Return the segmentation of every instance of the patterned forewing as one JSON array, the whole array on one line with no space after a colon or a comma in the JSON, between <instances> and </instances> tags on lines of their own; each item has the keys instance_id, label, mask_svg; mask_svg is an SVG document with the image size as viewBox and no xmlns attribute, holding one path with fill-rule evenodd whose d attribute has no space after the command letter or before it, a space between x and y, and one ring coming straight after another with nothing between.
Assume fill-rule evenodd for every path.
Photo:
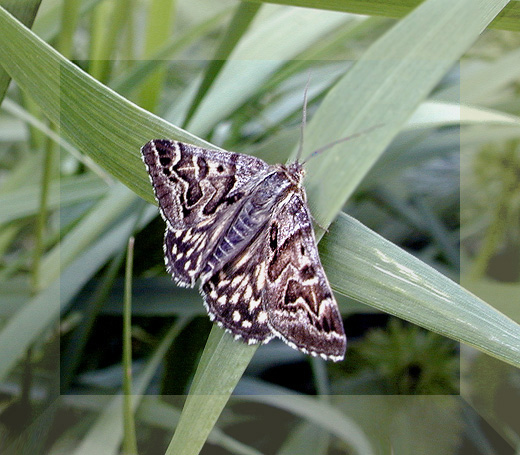
<instances>
[{"instance_id":1,"label":"patterned forewing","mask_svg":"<svg viewBox=\"0 0 520 455\"><path fill-rule=\"evenodd\" d=\"M247 155L204 149L177 141L156 139L149 142L141 149L143 160L150 175L161 213L171 230L186 229L206 222L208 230L215 224L222 213L228 214L231 209L247 193L254 176L266 169L268 165L261 160Z\"/></svg>"},{"instance_id":2,"label":"patterned forewing","mask_svg":"<svg viewBox=\"0 0 520 455\"><path fill-rule=\"evenodd\" d=\"M268 317L262 303L263 290L265 281L265 262L262 256L265 242L265 232L262 232L253 242L229 263L202 284L201 289L207 309L211 319L217 322L219 326L229 331L237 338L242 338L249 344L269 341L273 336L268 324Z\"/></svg>"},{"instance_id":3,"label":"patterned forewing","mask_svg":"<svg viewBox=\"0 0 520 455\"><path fill-rule=\"evenodd\" d=\"M268 239L263 250L266 261L266 278L264 296L264 306L272 331L290 345L312 355L319 355L326 359L341 360L344 356L346 345L346 339L338 307L320 261L309 212L305 203L303 193L295 192L278 209L274 214L268 229Z\"/></svg>"}]
</instances>

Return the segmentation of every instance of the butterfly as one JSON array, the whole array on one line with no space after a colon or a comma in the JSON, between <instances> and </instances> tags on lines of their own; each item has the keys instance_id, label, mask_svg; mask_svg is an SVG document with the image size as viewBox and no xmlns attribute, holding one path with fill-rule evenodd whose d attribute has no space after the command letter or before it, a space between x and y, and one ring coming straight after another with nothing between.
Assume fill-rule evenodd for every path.
<instances>
[{"instance_id":1,"label":"butterfly","mask_svg":"<svg viewBox=\"0 0 520 455\"><path fill-rule=\"evenodd\" d=\"M237 338L249 343L266 343L274 337L280 338L290 346L305 353L336 361L343 360L346 347L346 338L340 313L320 260L303 182L305 172L302 163L297 160L289 165L269 165L259 158L238 153L208 149L168 139L155 139L144 145L141 150L166 227L164 246L166 268L178 285L192 287L200 280L200 291L210 318Z\"/></svg>"}]
</instances>

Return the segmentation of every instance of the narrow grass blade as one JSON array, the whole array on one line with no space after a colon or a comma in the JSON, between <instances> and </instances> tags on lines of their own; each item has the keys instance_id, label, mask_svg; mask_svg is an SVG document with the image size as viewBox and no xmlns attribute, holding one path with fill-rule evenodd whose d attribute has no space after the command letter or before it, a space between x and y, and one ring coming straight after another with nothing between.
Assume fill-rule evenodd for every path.
<instances>
[{"instance_id":1,"label":"narrow grass blade","mask_svg":"<svg viewBox=\"0 0 520 455\"><path fill-rule=\"evenodd\" d=\"M116 454L121 443L123 435L122 412L122 407L123 395L118 395L114 397L103 411L82 441L80 445L72 452L72 455L89 455L97 453L110 454ZM170 329L166 334L148 362L144 370L136 380L132 391L133 397L133 412L136 409L148 385L164 356L168 348L187 322L189 318L183 317L178 320Z\"/></svg>"},{"instance_id":2,"label":"narrow grass blade","mask_svg":"<svg viewBox=\"0 0 520 455\"><path fill-rule=\"evenodd\" d=\"M125 289L123 319L123 403L122 411L123 417L123 453L130 455L137 455L137 444L134 415L135 404L133 404L132 389L132 383L133 379L132 372L132 324L131 320L132 308L132 285L133 263L135 238L133 236L128 240L125 273Z\"/></svg>"},{"instance_id":3,"label":"narrow grass blade","mask_svg":"<svg viewBox=\"0 0 520 455\"><path fill-rule=\"evenodd\" d=\"M359 14L374 15L378 15L398 18L406 15L423 2L423 0L357 0L345 2L340 0L325 0L318 3L314 0L250 0L251 2L266 3L271 3L311 8L315 8ZM520 31L520 22L517 20L520 15L520 2L516 1L511 1L498 16L498 17L491 22L490 27L505 30Z\"/></svg>"},{"instance_id":4,"label":"narrow grass blade","mask_svg":"<svg viewBox=\"0 0 520 455\"><path fill-rule=\"evenodd\" d=\"M356 300L370 305L438 333L473 346L480 350L520 368L520 325L516 323L474 295L418 259L373 232L351 217L342 214L330 227L330 231L320 243L320 253L333 289Z\"/></svg>"},{"instance_id":5,"label":"narrow grass blade","mask_svg":"<svg viewBox=\"0 0 520 455\"><path fill-rule=\"evenodd\" d=\"M257 348L257 346L250 346L244 343L237 343L229 333L225 332L217 326L213 326L206 348L200 361L178 425L165 455L191 455L199 453L226 403Z\"/></svg>"},{"instance_id":6,"label":"narrow grass blade","mask_svg":"<svg viewBox=\"0 0 520 455\"><path fill-rule=\"evenodd\" d=\"M0 5L20 20L24 24L29 27L31 27L39 7L41 0L31 0L27 1L13 0L1 0ZM10 76L0 66L0 104L2 101L10 81Z\"/></svg>"},{"instance_id":7,"label":"narrow grass blade","mask_svg":"<svg viewBox=\"0 0 520 455\"><path fill-rule=\"evenodd\" d=\"M246 2L240 2L236 11L218 48L215 53L214 58L210 61L198 90L186 115L184 124L188 124L205 95L238 42L245 32L261 6Z\"/></svg>"},{"instance_id":8,"label":"narrow grass blade","mask_svg":"<svg viewBox=\"0 0 520 455\"><path fill-rule=\"evenodd\" d=\"M382 125L369 133L340 144L308 163L306 185L309 195L309 204L314 217L320 225L327 226L332 220L407 120L451 67L476 39L489 22L501 11L507 0L462 0L455 3L450 0L428 0L403 19L372 45L346 75L329 91L309 124L304 141L304 157L332 140L349 136L374 126Z\"/></svg>"}]
</instances>

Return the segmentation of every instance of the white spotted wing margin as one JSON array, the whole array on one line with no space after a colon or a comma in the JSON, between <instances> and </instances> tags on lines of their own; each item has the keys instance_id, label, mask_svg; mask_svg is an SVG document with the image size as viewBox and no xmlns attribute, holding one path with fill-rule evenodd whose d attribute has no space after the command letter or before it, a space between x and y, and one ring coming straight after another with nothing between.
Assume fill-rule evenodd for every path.
<instances>
[{"instance_id":1,"label":"white spotted wing margin","mask_svg":"<svg viewBox=\"0 0 520 455\"><path fill-rule=\"evenodd\" d=\"M200 289L210 317L220 326L248 343L264 343L277 336L294 348L309 354L337 361L343 359L347 344L339 311L320 261L302 181L305 172L299 161L288 165L270 165L256 158L236 153L205 149L175 141L161 139L149 141L141 150L143 159L149 173L162 216L167 224L164 246L166 268L178 284L192 288L200 278Z\"/></svg>"}]
</instances>

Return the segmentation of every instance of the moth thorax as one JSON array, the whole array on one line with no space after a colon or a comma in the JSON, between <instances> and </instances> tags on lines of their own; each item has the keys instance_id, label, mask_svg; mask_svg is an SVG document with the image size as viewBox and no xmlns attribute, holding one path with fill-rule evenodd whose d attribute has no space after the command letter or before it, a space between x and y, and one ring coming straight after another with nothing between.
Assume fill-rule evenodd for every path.
<instances>
[{"instance_id":1,"label":"moth thorax","mask_svg":"<svg viewBox=\"0 0 520 455\"><path fill-rule=\"evenodd\" d=\"M286 166L286 169L290 179L291 180L296 184L299 185L302 181L305 175L305 170L302 165L303 164L298 161L296 161Z\"/></svg>"}]
</instances>

